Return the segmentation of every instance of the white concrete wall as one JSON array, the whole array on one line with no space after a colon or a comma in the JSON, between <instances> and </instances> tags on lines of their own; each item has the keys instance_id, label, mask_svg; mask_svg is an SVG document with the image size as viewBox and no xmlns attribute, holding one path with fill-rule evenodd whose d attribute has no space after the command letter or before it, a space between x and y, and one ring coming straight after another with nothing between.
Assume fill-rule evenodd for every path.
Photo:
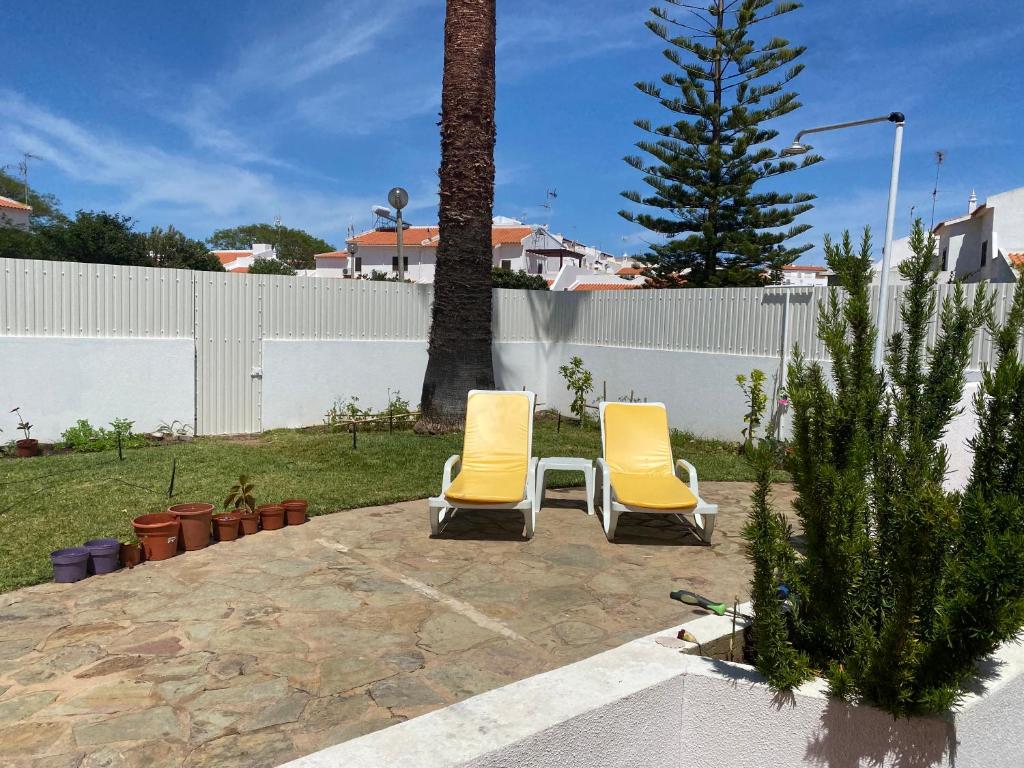
<instances>
[{"instance_id":1,"label":"white concrete wall","mask_svg":"<svg viewBox=\"0 0 1024 768\"><path fill-rule=\"evenodd\" d=\"M34 425L31 436L43 442L57 441L65 430L80 419L87 419L94 426L107 426L115 417L134 420L136 431L152 431L162 422L177 420L193 425L195 412L194 345L192 339L154 339L23 337L0 337L0 360L5 360L4 373L0 380L0 440L18 439L15 416L7 413L13 406L21 406L23 415Z\"/></svg>"},{"instance_id":2,"label":"white concrete wall","mask_svg":"<svg viewBox=\"0 0 1024 768\"><path fill-rule=\"evenodd\" d=\"M265 429L302 427L322 423L325 414L338 398L347 401L350 396L358 396L360 408L384 409L388 401L388 391L399 391L414 407L418 405L427 361L427 344L422 341L304 341L266 340L263 344L263 425ZM494 344L495 386L507 389L529 389L537 394L539 404L547 398L543 345L533 342Z\"/></svg>"},{"instance_id":3,"label":"white concrete wall","mask_svg":"<svg viewBox=\"0 0 1024 768\"><path fill-rule=\"evenodd\" d=\"M774 694L752 667L680 653L674 640L676 627L560 668L526 679L389 728L323 750L287 764L286 768L382 768L386 766L505 768L764 768L768 766L820 766L870 768L1008 768L1019 765L1024 749L1024 732L1019 727L1020 703L1024 694L1024 647L1004 645L985 666L984 692L968 694L959 709L945 717L900 719L868 706L852 706L827 697L823 681L810 682L789 695ZM728 620L708 616L683 626L705 644L731 630L708 632L709 625L728 625Z\"/></svg>"},{"instance_id":4,"label":"white concrete wall","mask_svg":"<svg viewBox=\"0 0 1024 768\"><path fill-rule=\"evenodd\" d=\"M755 366L765 371L770 398L774 389L779 363L778 359L728 355L525 342L499 342L494 345L495 386L507 389L529 389L537 394L539 406L568 413L572 397L556 369L577 354L594 376L595 389L589 400L597 401L606 383L608 400L620 400L629 396L666 403L672 427L704 436L739 441L745 407L742 394L735 382L736 374L748 374ZM382 408L387 404L387 389L398 390L415 406L418 402L427 360L426 344L421 341L306 341L266 340L263 344L263 428L295 428L319 423L337 397L359 396L361 407Z\"/></svg>"},{"instance_id":5,"label":"white concrete wall","mask_svg":"<svg viewBox=\"0 0 1024 768\"><path fill-rule=\"evenodd\" d=\"M743 395L736 383L737 374L749 374L753 368L760 368L768 376L765 385L771 410L780 364L779 358L692 352L650 350L570 344L554 344L549 347L549 404L567 414L572 397L557 369L574 355L582 358L585 367L593 373L595 391L591 397L597 400L606 384L608 401L627 399L632 391L633 398L666 403L671 426L700 436L739 441L745 407Z\"/></svg>"}]
</instances>

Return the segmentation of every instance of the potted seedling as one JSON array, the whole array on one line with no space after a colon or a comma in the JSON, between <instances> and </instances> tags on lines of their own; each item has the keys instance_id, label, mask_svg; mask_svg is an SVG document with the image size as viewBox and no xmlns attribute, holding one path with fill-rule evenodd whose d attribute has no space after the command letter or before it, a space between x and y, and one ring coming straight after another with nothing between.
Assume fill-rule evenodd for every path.
<instances>
[{"instance_id":1,"label":"potted seedling","mask_svg":"<svg viewBox=\"0 0 1024 768\"><path fill-rule=\"evenodd\" d=\"M243 535L249 535L257 533L259 529L259 515L256 511L255 500L253 494L254 485L247 476L241 475L236 484L232 486L224 502L224 508L233 510L232 514L240 521Z\"/></svg>"},{"instance_id":2,"label":"potted seedling","mask_svg":"<svg viewBox=\"0 0 1024 768\"><path fill-rule=\"evenodd\" d=\"M39 452L39 445L37 440L31 438L31 434L32 425L24 418L20 412L20 407L15 407L9 412L17 414L18 422L17 428L23 432L24 438L16 441L15 446L15 455L18 457L31 457L36 456Z\"/></svg>"},{"instance_id":3,"label":"potted seedling","mask_svg":"<svg viewBox=\"0 0 1024 768\"><path fill-rule=\"evenodd\" d=\"M138 541L132 540L133 541L122 542L120 546L120 558L122 565L130 569L138 565L142 562L142 548Z\"/></svg>"}]
</instances>

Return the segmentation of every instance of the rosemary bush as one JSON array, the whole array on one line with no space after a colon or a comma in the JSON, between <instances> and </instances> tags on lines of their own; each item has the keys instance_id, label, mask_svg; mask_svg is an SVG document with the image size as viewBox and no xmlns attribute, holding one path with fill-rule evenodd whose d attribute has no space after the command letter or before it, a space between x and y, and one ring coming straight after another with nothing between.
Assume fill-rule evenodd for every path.
<instances>
[{"instance_id":1,"label":"rosemary bush","mask_svg":"<svg viewBox=\"0 0 1024 768\"><path fill-rule=\"evenodd\" d=\"M834 696L873 703L897 715L938 713L957 703L979 660L1019 633L1024 620L1024 372L1017 353L1024 321L1024 283L1018 283L1011 314L1001 326L992 320L992 303L980 288L971 302L958 284L939 307L932 264L935 244L917 221L911 239L913 255L899 266L906 283L900 309L903 328L888 340L885 376L871 365L875 331L870 314L871 242L866 230L858 252L847 234L839 244L825 240L826 259L847 292L844 301L835 289L820 308L819 333L832 361L831 382L820 365L796 354L789 375L793 420L792 472L798 497L794 505L806 538L802 557L794 551L785 523L771 510L768 495L770 473L760 473L746 536L755 571L753 590L756 665L774 687L787 689L818 672L826 678ZM979 420L972 477L963 494L943 490L948 456L940 440L959 409L973 337L984 324L997 342L996 364L985 369L975 405ZM929 323L938 312L938 329L931 347L928 343Z\"/></svg>"}]
</instances>

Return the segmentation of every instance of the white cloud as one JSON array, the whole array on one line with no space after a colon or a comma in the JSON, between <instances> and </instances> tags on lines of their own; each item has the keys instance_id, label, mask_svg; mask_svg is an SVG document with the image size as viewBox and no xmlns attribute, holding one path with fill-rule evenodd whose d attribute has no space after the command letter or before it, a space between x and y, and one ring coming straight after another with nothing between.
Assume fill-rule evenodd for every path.
<instances>
[{"instance_id":1,"label":"white cloud","mask_svg":"<svg viewBox=\"0 0 1024 768\"><path fill-rule=\"evenodd\" d=\"M283 183L268 172L255 171L238 162L212 161L191 154L169 152L161 148L90 129L35 104L14 91L0 89L0 120L6 127L0 146L7 154L26 150L40 155L70 178L100 188L96 199L106 196L105 206L156 223L166 223L172 211L182 229L187 227L194 236L204 236L214 228L246 221L269 221L278 214L287 225L303 228L339 242L348 222L365 219L371 200L356 196L334 195L297 188Z\"/></svg>"}]
</instances>

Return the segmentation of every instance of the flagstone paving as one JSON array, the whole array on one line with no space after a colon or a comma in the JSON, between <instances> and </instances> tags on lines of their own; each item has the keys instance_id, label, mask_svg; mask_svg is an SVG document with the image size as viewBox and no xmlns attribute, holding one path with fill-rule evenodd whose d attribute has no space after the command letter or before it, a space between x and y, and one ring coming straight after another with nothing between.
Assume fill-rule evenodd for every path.
<instances>
[{"instance_id":1,"label":"flagstone paving","mask_svg":"<svg viewBox=\"0 0 1024 768\"><path fill-rule=\"evenodd\" d=\"M533 541L521 539L521 513L463 513L450 522L440 537L430 538L424 501L341 512L312 520L304 526L263 533L182 556L70 585L46 584L0 595L0 766L14 768L156 768L167 766L270 766L579 659L686 620L694 610L668 599L669 589L684 587L725 600L745 596L749 573L740 536L751 485L708 482L701 494L721 505L714 547L702 546L688 526L665 516L624 516L616 544L606 542L598 519L584 514L580 490L550 492ZM782 484L776 488L778 507L788 511L793 491Z\"/></svg>"}]
</instances>

